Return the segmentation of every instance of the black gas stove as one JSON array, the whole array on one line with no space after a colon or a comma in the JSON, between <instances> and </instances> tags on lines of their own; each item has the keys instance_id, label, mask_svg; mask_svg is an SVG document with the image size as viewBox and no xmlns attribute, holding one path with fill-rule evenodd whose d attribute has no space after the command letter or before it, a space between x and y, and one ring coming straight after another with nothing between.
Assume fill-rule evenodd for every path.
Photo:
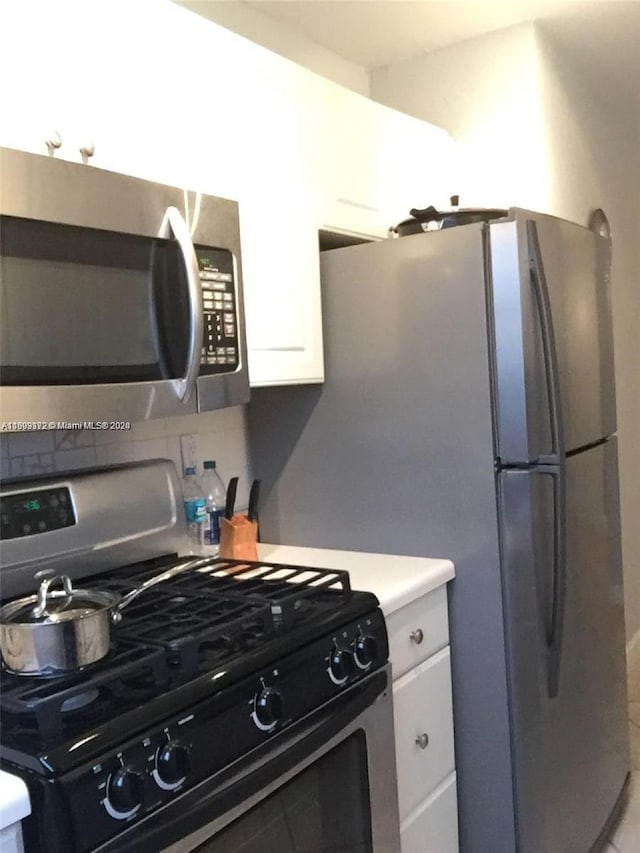
<instances>
[{"instance_id":1,"label":"black gas stove","mask_svg":"<svg viewBox=\"0 0 640 853\"><path fill-rule=\"evenodd\" d=\"M122 832L208 780L220 778L234 763L272 748L277 739L328 703L340 704L341 696L385 666L388 655L386 631L375 595L351 590L348 573L266 563L212 560L196 570L185 572L147 590L125 608L107 658L69 675L30 677L1 672L2 768L23 777L29 788L33 815L23 823L27 851L58 853L129 849L119 838ZM77 586L125 594L178 561L175 552L74 580Z\"/></svg>"}]
</instances>

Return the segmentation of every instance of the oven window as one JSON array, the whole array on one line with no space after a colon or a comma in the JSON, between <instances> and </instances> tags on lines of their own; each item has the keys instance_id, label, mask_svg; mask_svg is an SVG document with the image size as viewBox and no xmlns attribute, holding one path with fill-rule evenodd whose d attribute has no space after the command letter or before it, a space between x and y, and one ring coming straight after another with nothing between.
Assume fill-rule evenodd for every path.
<instances>
[{"instance_id":1,"label":"oven window","mask_svg":"<svg viewBox=\"0 0 640 853\"><path fill-rule=\"evenodd\" d=\"M3 385L85 384L158 380L183 375L187 352L189 321L186 284L175 241L2 216L0 235L2 262L0 313L1 326L0 353Z\"/></svg>"},{"instance_id":2,"label":"oven window","mask_svg":"<svg viewBox=\"0 0 640 853\"><path fill-rule=\"evenodd\" d=\"M365 734L359 730L309 767L197 849L201 853L373 853L372 845Z\"/></svg>"}]
</instances>

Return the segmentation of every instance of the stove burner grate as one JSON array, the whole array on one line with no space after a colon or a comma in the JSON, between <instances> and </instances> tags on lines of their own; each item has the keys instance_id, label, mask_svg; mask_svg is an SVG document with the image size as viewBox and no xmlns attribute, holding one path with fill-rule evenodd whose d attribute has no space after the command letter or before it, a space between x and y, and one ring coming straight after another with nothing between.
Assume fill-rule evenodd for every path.
<instances>
[{"instance_id":1,"label":"stove burner grate","mask_svg":"<svg viewBox=\"0 0 640 853\"><path fill-rule=\"evenodd\" d=\"M70 720L83 714L101 699L103 704L113 697L128 692L131 678L138 684L151 684L156 690L169 682L169 673L162 648L144 646L123 640L117 642L116 647L101 661L78 672L47 677L28 677L11 674L3 671L0 682L1 704L2 714L20 717L20 726L36 728L43 740L57 739L62 736Z\"/></svg>"},{"instance_id":2,"label":"stove burner grate","mask_svg":"<svg viewBox=\"0 0 640 853\"><path fill-rule=\"evenodd\" d=\"M227 672L246 672L254 656L261 659L271 643L280 655L313 637L348 606L352 595L347 572L232 560L212 560L202 568L179 575L143 593L122 611L122 620L113 630L113 649L106 658L84 670L61 676L28 678L3 672L0 687L0 707L7 731L33 732L45 743L82 731L82 727L117 718L133 708L147 707L198 678L222 667ZM122 568L92 579L88 586L125 594L173 563L177 558L169 556Z\"/></svg>"}]
</instances>

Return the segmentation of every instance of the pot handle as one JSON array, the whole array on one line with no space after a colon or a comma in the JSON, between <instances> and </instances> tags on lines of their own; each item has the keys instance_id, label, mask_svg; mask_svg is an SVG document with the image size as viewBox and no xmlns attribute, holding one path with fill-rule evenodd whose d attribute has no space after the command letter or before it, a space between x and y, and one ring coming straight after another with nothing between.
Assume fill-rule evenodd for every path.
<instances>
[{"instance_id":1,"label":"pot handle","mask_svg":"<svg viewBox=\"0 0 640 853\"><path fill-rule=\"evenodd\" d=\"M199 558L174 566L160 574L147 580L124 596L112 612L112 619L115 624L119 623L122 618L121 611L141 594L150 588L160 583L170 579L183 572L196 569L210 564L210 558Z\"/></svg>"},{"instance_id":2,"label":"pot handle","mask_svg":"<svg viewBox=\"0 0 640 853\"><path fill-rule=\"evenodd\" d=\"M73 594L73 588L71 580L67 575L56 576L52 570L44 570L35 574L35 579L41 579L37 594L39 600L33 610L33 615L37 620L48 614L47 603L50 587L59 580L62 584L65 595L70 598Z\"/></svg>"}]
</instances>

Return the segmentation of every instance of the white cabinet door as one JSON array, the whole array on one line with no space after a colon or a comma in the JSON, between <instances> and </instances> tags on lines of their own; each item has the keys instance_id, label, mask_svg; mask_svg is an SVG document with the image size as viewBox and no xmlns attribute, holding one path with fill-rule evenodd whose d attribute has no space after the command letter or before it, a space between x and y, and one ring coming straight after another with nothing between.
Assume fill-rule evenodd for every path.
<instances>
[{"instance_id":1,"label":"white cabinet door","mask_svg":"<svg viewBox=\"0 0 640 853\"><path fill-rule=\"evenodd\" d=\"M231 142L228 128L234 126L239 108L238 93L229 87L227 69L230 58L240 66L242 49L233 43L235 36L169 3L157 5L141 0L135 4L107 4L86 13L86 4L71 0L62 4L37 5L37 26L31 26L35 4L8 2L3 10L2 45L2 144L45 155L47 137L57 130L63 142L55 156L80 162L80 147L91 143L96 148L89 165L231 198L238 184L232 179L242 155Z\"/></svg>"},{"instance_id":2,"label":"white cabinet door","mask_svg":"<svg viewBox=\"0 0 640 853\"><path fill-rule=\"evenodd\" d=\"M318 76L314 75L315 138L315 172L317 180L318 225L323 228L377 237L386 237L389 228L407 216L410 208L443 203L443 195L449 184L449 158L453 142L444 130L389 108Z\"/></svg>"},{"instance_id":3,"label":"white cabinet door","mask_svg":"<svg viewBox=\"0 0 640 853\"><path fill-rule=\"evenodd\" d=\"M394 719L399 809L401 822L407 819L409 815L442 780L454 770L454 752L450 662L449 648L447 647L410 671L393 683Z\"/></svg>"},{"instance_id":4,"label":"white cabinet door","mask_svg":"<svg viewBox=\"0 0 640 853\"><path fill-rule=\"evenodd\" d=\"M240 214L250 379L252 386L322 381L324 377L320 296L318 239L312 202L310 158L312 139L311 116L311 73L262 49L256 49L250 68L245 70L254 82L252 98L247 104L246 129L252 146L243 163Z\"/></svg>"},{"instance_id":5,"label":"white cabinet door","mask_svg":"<svg viewBox=\"0 0 640 853\"><path fill-rule=\"evenodd\" d=\"M402 853L458 853L459 847L457 809L456 775L454 773L431 794L401 827L401 845Z\"/></svg>"}]
</instances>

